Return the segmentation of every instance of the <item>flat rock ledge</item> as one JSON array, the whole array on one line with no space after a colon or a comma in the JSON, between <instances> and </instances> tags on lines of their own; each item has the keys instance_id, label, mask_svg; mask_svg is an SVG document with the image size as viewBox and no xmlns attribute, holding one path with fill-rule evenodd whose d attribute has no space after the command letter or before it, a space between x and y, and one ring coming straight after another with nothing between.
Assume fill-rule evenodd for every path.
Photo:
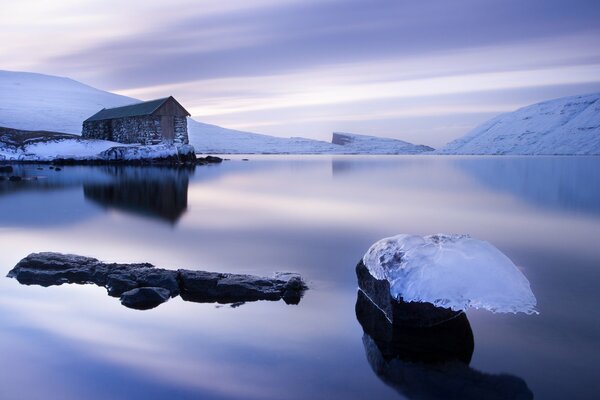
<instances>
[{"instance_id":1,"label":"flat rock ledge","mask_svg":"<svg viewBox=\"0 0 600 400\"><path fill-rule=\"evenodd\" d=\"M120 298L122 305L130 308L143 310L154 308L179 294L183 300L193 302L231 304L237 306L241 303L262 300L278 301L282 300L287 304L298 304L308 287L297 273L277 273L270 278L247 275L188 270L169 270L156 267L148 263L121 264L117 263L104 263L94 258L75 255L48 252L30 254L19 262L7 275L25 285L54 286L66 283L83 284L95 284L106 288L109 296Z\"/></svg>"},{"instance_id":2,"label":"flat rock ledge","mask_svg":"<svg viewBox=\"0 0 600 400\"><path fill-rule=\"evenodd\" d=\"M388 280L380 280L373 277L361 259L356 268L357 279L359 288L374 305L383 312L388 321L393 324L398 326L421 327L429 327L446 322L460 315L463 311L454 311L448 308L437 307L430 303L422 302L406 302L401 299L396 299L390 295L390 286Z\"/></svg>"}]
</instances>

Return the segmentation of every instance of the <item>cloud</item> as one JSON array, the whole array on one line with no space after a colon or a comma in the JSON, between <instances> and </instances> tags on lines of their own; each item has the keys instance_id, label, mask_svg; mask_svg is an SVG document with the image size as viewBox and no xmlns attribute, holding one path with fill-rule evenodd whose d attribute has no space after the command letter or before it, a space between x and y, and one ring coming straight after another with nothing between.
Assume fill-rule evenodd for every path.
<instances>
[{"instance_id":1,"label":"cloud","mask_svg":"<svg viewBox=\"0 0 600 400\"><path fill-rule=\"evenodd\" d=\"M474 0L403 2L392 0L261 0L257 1L177 0L167 3L136 0L124 3L115 0L82 2L63 0L50 5L32 0L0 5L0 39L6 44L2 50L3 68L23 69L69 76L93 85L143 98L160 97L167 93L176 95L197 115L219 124L237 119L236 126L262 127L280 118L280 110L294 108L307 111L297 122L322 120L323 116L312 113L311 107L340 105L332 116L346 122L358 118L350 103L370 102L380 104L386 101L388 110L398 98L427 97L520 89L575 86L598 81L596 65L600 64L600 30L597 25L600 14L600 2L588 0L560 1ZM514 99L490 102L482 108L502 110L508 105L525 105ZM454 104L428 106L434 109L458 110ZM378 111L372 118L388 118L392 112ZM425 112L412 107L415 117ZM406 114L396 112L393 118L399 118Z\"/></svg>"}]
</instances>

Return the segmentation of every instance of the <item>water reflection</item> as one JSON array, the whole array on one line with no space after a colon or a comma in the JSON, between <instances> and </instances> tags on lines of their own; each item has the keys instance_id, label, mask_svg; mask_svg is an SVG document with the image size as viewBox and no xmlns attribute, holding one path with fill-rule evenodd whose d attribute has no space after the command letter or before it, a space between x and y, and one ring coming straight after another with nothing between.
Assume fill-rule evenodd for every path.
<instances>
[{"instance_id":1,"label":"water reflection","mask_svg":"<svg viewBox=\"0 0 600 400\"><path fill-rule=\"evenodd\" d=\"M366 159L358 157L352 158L334 158L331 162L331 168L334 178L359 173L375 173L379 170L398 171L409 166L426 170L436 163L443 165L449 169L457 169L487 188L499 192L504 192L535 206L555 210L600 213L600 204L597 200L600 196L600 157L512 157L508 156L498 157L450 157L413 156L407 157Z\"/></svg>"},{"instance_id":2,"label":"water reflection","mask_svg":"<svg viewBox=\"0 0 600 400\"><path fill-rule=\"evenodd\" d=\"M105 183L94 182L82 184L85 198L108 208L154 217L174 223L185 213L188 205L188 192L189 178L194 170L185 168L145 167L109 167L102 168L112 179Z\"/></svg>"},{"instance_id":3,"label":"water reflection","mask_svg":"<svg viewBox=\"0 0 600 400\"><path fill-rule=\"evenodd\" d=\"M194 172L194 168L182 167L126 166L103 166L99 167L77 166L56 167L47 165L15 165L10 175L19 177L19 181L10 181L6 178L0 181L0 195L16 195L20 193L40 191L46 192L77 188L82 186L85 199L106 209L113 209L142 216L154 218L171 223L176 223L186 211L188 206L188 191L189 181ZM22 207L26 207L30 213L31 220L40 223L48 219L50 223L57 223L48 212L48 204L42 203L37 205L20 203ZM94 213L93 207L81 213L75 213L69 220L76 218L84 218ZM74 199L70 195L70 199L60 200L60 206L75 209L67 203ZM6 215L5 222L10 221L12 215Z\"/></svg>"},{"instance_id":4,"label":"water reflection","mask_svg":"<svg viewBox=\"0 0 600 400\"><path fill-rule=\"evenodd\" d=\"M449 398L464 399L530 399L534 396L523 380L517 377L505 374L497 375L486 374L469 367L474 348L474 339L468 319L464 313L446 322L427 328L417 328L393 325L387 320L383 312L369 300L363 292L359 289L356 306L356 316L363 329L363 344L368 361L372 369L381 380L404 396L413 399L445 399Z\"/></svg>"},{"instance_id":5,"label":"water reflection","mask_svg":"<svg viewBox=\"0 0 600 400\"><path fill-rule=\"evenodd\" d=\"M494 190L506 192L534 205L557 210L571 210L569 211L600 213L600 203L598 199L600 195L600 157L494 157L488 158L466 157L455 160L454 164L467 172L480 183Z\"/></svg>"}]
</instances>

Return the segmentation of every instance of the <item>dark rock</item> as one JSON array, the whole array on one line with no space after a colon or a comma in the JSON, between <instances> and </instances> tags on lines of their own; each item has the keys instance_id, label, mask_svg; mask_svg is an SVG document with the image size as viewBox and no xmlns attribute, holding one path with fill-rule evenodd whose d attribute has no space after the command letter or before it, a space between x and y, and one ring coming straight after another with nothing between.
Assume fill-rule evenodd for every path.
<instances>
[{"instance_id":1,"label":"dark rock","mask_svg":"<svg viewBox=\"0 0 600 400\"><path fill-rule=\"evenodd\" d=\"M211 155L203 157L198 157L196 158L196 162L200 164L216 163L220 163L224 160L222 158L214 156L209 156Z\"/></svg>"},{"instance_id":2,"label":"dark rock","mask_svg":"<svg viewBox=\"0 0 600 400\"><path fill-rule=\"evenodd\" d=\"M471 328L465 314L461 313L458 317L430 327L423 327L401 326L390 323L385 314L359 289L355 308L356 316L363 329L377 344L381 352L386 359L395 358L400 358L408 362L435 363L458 361L469 364L474 350L474 340Z\"/></svg>"},{"instance_id":3,"label":"dark rock","mask_svg":"<svg viewBox=\"0 0 600 400\"><path fill-rule=\"evenodd\" d=\"M22 177L18 176L10 176L9 179L9 181L16 182L22 181Z\"/></svg>"},{"instance_id":4,"label":"dark rock","mask_svg":"<svg viewBox=\"0 0 600 400\"><path fill-rule=\"evenodd\" d=\"M282 299L289 304L297 304L307 288L299 276L292 274L281 274L273 278L265 278L249 275L215 273L200 271L178 270L182 298L187 301L204 302L235 303L262 300L270 300L274 301ZM288 300L298 299L294 302Z\"/></svg>"},{"instance_id":5,"label":"dark rock","mask_svg":"<svg viewBox=\"0 0 600 400\"><path fill-rule=\"evenodd\" d=\"M124 274L118 275L115 274L108 277L106 281L106 288L109 295L115 297L120 297L124 293L138 287L138 282L129 277L125 276Z\"/></svg>"},{"instance_id":6,"label":"dark rock","mask_svg":"<svg viewBox=\"0 0 600 400\"><path fill-rule=\"evenodd\" d=\"M13 171L13 167L9 165L4 165L6 166L0 166L0 173L12 173Z\"/></svg>"},{"instance_id":7,"label":"dark rock","mask_svg":"<svg viewBox=\"0 0 600 400\"><path fill-rule=\"evenodd\" d=\"M65 283L86 284L95 284L106 288L109 295L128 299L133 295L132 299L125 301L124 305L133 308L153 308L147 304L157 305L165 301L156 302L161 297L144 290L140 292L134 290L144 288L161 289L159 294L167 293L167 297L174 297L180 294L184 300L198 302L239 303L261 300L283 300L288 304L298 304L307 287L298 274L279 273L273 278L264 278L256 276L199 271L181 270L176 271L157 268L147 263L125 264L103 263L94 258L58 253L33 253L22 260L8 273L8 277L16 278L21 284L47 286L60 285ZM145 296L151 299L146 302L139 299ZM139 300L141 305L136 305Z\"/></svg>"},{"instance_id":8,"label":"dark rock","mask_svg":"<svg viewBox=\"0 0 600 400\"><path fill-rule=\"evenodd\" d=\"M458 316L463 311L454 311L448 308L437 307L430 303L422 302L406 302L401 299L396 299L391 296L389 282L386 280L381 280L374 278L361 260L356 267L356 271L359 287L373 303L383 311L390 322L396 325L423 327L432 326L449 320Z\"/></svg>"},{"instance_id":9,"label":"dark rock","mask_svg":"<svg viewBox=\"0 0 600 400\"><path fill-rule=\"evenodd\" d=\"M54 170L56 171L60 171L63 169L59 167L55 167Z\"/></svg>"},{"instance_id":10,"label":"dark rock","mask_svg":"<svg viewBox=\"0 0 600 400\"><path fill-rule=\"evenodd\" d=\"M390 323L386 315L359 289L356 307L357 318L364 331L363 344L367 359L375 374L384 382L406 398L423 399L463 399L467 400L484 399L533 399L533 394L522 379L506 374L495 375L483 373L469 367L474 347L473 333L465 313L461 313L457 317L430 327L401 327Z\"/></svg>"},{"instance_id":11,"label":"dark rock","mask_svg":"<svg viewBox=\"0 0 600 400\"><path fill-rule=\"evenodd\" d=\"M246 158L242 158L241 161L248 161L250 160Z\"/></svg>"},{"instance_id":12,"label":"dark rock","mask_svg":"<svg viewBox=\"0 0 600 400\"><path fill-rule=\"evenodd\" d=\"M152 309L165 302L170 298L170 291L164 288L158 287L140 287L127 291L121 295L120 301L122 305L127 306L125 307L141 310Z\"/></svg>"},{"instance_id":13,"label":"dark rock","mask_svg":"<svg viewBox=\"0 0 600 400\"><path fill-rule=\"evenodd\" d=\"M0 181L2 181L6 180L6 177L2 176L0 176Z\"/></svg>"}]
</instances>

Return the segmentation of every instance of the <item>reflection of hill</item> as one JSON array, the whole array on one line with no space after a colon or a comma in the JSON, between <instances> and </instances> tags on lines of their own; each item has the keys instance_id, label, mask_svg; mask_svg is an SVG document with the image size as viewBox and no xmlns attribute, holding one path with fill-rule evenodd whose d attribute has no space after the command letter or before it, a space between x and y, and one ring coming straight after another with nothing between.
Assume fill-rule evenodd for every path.
<instances>
[{"instance_id":1,"label":"reflection of hill","mask_svg":"<svg viewBox=\"0 0 600 400\"><path fill-rule=\"evenodd\" d=\"M517 377L505 374L499 375L486 374L469 367L474 347L473 337L469 322L464 313L453 319L429 328L410 328L403 326L392 325L381 311L359 289L356 307L357 318L364 331L363 344L369 364L380 379L406 397L413 399L529 399L534 397L524 381Z\"/></svg>"},{"instance_id":2,"label":"reflection of hill","mask_svg":"<svg viewBox=\"0 0 600 400\"><path fill-rule=\"evenodd\" d=\"M568 210L582 212L600 213L600 204L597 200L600 196L600 157L493 157L487 158L467 157L455 160L455 165L466 171L484 185L492 189L509 193L534 205L553 209Z\"/></svg>"},{"instance_id":3,"label":"reflection of hill","mask_svg":"<svg viewBox=\"0 0 600 400\"><path fill-rule=\"evenodd\" d=\"M105 183L84 183L84 192L85 198L107 207L155 217L175 223L183 214L187 208L187 197L189 178L191 170L183 168L146 167L106 167L106 171L113 179Z\"/></svg>"}]
</instances>

